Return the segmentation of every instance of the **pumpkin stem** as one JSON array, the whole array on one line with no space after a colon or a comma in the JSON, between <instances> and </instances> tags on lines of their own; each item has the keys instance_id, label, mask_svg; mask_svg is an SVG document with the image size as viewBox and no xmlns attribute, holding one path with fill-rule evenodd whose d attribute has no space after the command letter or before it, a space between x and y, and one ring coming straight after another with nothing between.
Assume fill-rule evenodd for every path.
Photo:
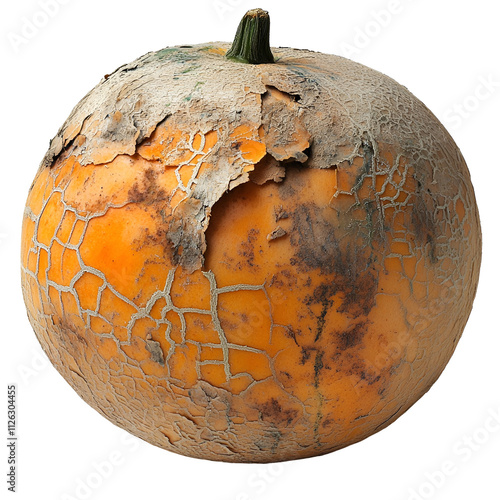
<instances>
[{"instance_id":1,"label":"pumpkin stem","mask_svg":"<svg viewBox=\"0 0 500 500\"><path fill-rule=\"evenodd\" d=\"M274 63L274 58L270 46L269 40L270 26L270 20L268 12L261 9L252 9L247 12L242 19L238 27L232 46L226 54L226 57L232 60L240 62L253 64Z\"/></svg>"}]
</instances>

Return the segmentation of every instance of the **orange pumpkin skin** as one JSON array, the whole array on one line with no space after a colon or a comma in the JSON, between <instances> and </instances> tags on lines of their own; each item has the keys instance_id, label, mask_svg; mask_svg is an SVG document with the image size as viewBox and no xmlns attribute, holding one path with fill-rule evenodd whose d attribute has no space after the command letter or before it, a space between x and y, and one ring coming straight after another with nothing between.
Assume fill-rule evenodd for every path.
<instances>
[{"instance_id":1,"label":"orange pumpkin skin","mask_svg":"<svg viewBox=\"0 0 500 500\"><path fill-rule=\"evenodd\" d=\"M479 218L467 167L453 140L426 107L401 86L381 74L342 58L291 49L274 49L277 64L241 65L224 59L225 43L166 49L143 57L102 81L74 111L54 140L30 190L24 216L22 240L22 286L31 325L52 363L84 400L115 424L159 447L192 457L237 462L262 462L288 460L328 453L368 437L393 422L431 387L452 355L470 313L478 279L481 245Z\"/></svg>"}]
</instances>

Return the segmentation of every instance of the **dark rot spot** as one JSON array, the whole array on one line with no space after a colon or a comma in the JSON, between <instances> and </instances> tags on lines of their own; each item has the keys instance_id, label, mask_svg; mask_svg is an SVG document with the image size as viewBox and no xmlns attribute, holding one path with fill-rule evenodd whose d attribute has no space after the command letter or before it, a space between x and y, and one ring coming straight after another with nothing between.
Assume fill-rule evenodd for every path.
<instances>
[{"instance_id":1,"label":"dark rot spot","mask_svg":"<svg viewBox=\"0 0 500 500\"><path fill-rule=\"evenodd\" d=\"M411 220L414 227L417 238L423 248L428 246L428 256L431 263L434 264L437 262L435 237L436 233L436 225L433 214L434 210L434 203L431 196L427 193L425 193L419 188L415 194L415 200L414 207L411 213ZM431 204L431 209L427 207ZM428 198L428 201L427 201L423 198Z\"/></svg>"},{"instance_id":2,"label":"dark rot spot","mask_svg":"<svg viewBox=\"0 0 500 500\"><path fill-rule=\"evenodd\" d=\"M367 316L375 304L375 297L378 287L378 278L373 270L369 270L358 275L353 282L347 283L346 282L343 290L344 294L344 299L341 306L339 308L339 312L348 312L356 317L362 315Z\"/></svg>"},{"instance_id":3,"label":"dark rot spot","mask_svg":"<svg viewBox=\"0 0 500 500\"><path fill-rule=\"evenodd\" d=\"M164 354L162 350L161 345L160 343L151 339L147 339L146 342L146 349L150 352L151 356L151 358L154 362L158 363L163 366L164 366Z\"/></svg>"},{"instance_id":4,"label":"dark rot spot","mask_svg":"<svg viewBox=\"0 0 500 500\"><path fill-rule=\"evenodd\" d=\"M363 314L367 315L373 306L378 284L378 277L372 266L372 251L370 247L353 244L343 244L337 236L341 230L332 216L313 204L305 204L298 207L292 214L293 228L290 232L290 241L296 250L295 255L291 260L292 265L297 267L302 272L309 272L313 270L319 270L321 274L330 275L331 279L315 289L313 295L308 298L306 303L310 305L314 302L324 304L330 302L334 295L342 293L343 302L338 312L346 312L356 316Z\"/></svg>"},{"instance_id":5,"label":"dark rot spot","mask_svg":"<svg viewBox=\"0 0 500 500\"><path fill-rule=\"evenodd\" d=\"M340 250L335 234L335 227L322 216L320 208L313 204L303 204L298 206L291 216L293 221L292 228L290 235L291 244L297 249L295 256L290 264L298 266L300 270L306 272L315 269L319 269L322 274L328 274L333 272L336 260L338 258Z\"/></svg>"},{"instance_id":6,"label":"dark rot spot","mask_svg":"<svg viewBox=\"0 0 500 500\"><path fill-rule=\"evenodd\" d=\"M277 423L285 423L290 424L297 416L299 412L295 409L288 408L283 408L277 399L271 398L270 400L265 402L264 404L260 405L259 410L262 414L262 418L271 420Z\"/></svg>"},{"instance_id":7,"label":"dark rot spot","mask_svg":"<svg viewBox=\"0 0 500 500\"><path fill-rule=\"evenodd\" d=\"M157 182L158 172L151 168L145 171L143 180L141 183L135 182L133 186L129 189L128 194L129 201L133 203L144 203L150 205L159 201L165 200L167 199L167 195L164 189L160 187Z\"/></svg>"},{"instance_id":8,"label":"dark rot spot","mask_svg":"<svg viewBox=\"0 0 500 500\"><path fill-rule=\"evenodd\" d=\"M306 301L306 305L310 305L314 303L318 303L322 305L320 315L316 318L317 323L315 337L314 341L317 342L320 338L323 332L325 326L326 320L326 315L330 307L331 303L331 296L335 293L331 286L326 285L322 284L315 289L313 295L308 297Z\"/></svg>"},{"instance_id":9,"label":"dark rot spot","mask_svg":"<svg viewBox=\"0 0 500 500\"><path fill-rule=\"evenodd\" d=\"M303 347L301 349L301 355L300 364L304 365L309 359L311 355L311 351L314 350L313 348Z\"/></svg>"},{"instance_id":10,"label":"dark rot spot","mask_svg":"<svg viewBox=\"0 0 500 500\"><path fill-rule=\"evenodd\" d=\"M323 358L323 354L325 354L321 351L317 351L315 359L314 370L314 385L317 389L319 386L319 376L321 371L324 367Z\"/></svg>"},{"instance_id":11,"label":"dark rot spot","mask_svg":"<svg viewBox=\"0 0 500 500\"><path fill-rule=\"evenodd\" d=\"M296 332L296 331L288 327L285 327L284 330L285 336L289 338L293 339L293 340L297 346L299 345L297 339L297 334L301 335L300 334L300 331Z\"/></svg>"},{"instance_id":12,"label":"dark rot spot","mask_svg":"<svg viewBox=\"0 0 500 500\"><path fill-rule=\"evenodd\" d=\"M430 185L426 180L419 178L415 174L415 190L412 197L413 198L412 209L410 213L411 221L416 238L416 242L420 245L422 249L426 248L427 252L427 256L432 264L435 264L438 260L436 253L437 249L436 239L441 230L439 227L439 221L436 216L439 199L429 188L425 189L423 185ZM435 189L434 184L432 189Z\"/></svg>"},{"instance_id":13,"label":"dark rot spot","mask_svg":"<svg viewBox=\"0 0 500 500\"><path fill-rule=\"evenodd\" d=\"M253 228L249 230L246 241L242 242L239 249L238 254L243 257L245 262L251 267L256 266L255 261L255 244L260 230Z\"/></svg>"},{"instance_id":14,"label":"dark rot spot","mask_svg":"<svg viewBox=\"0 0 500 500\"><path fill-rule=\"evenodd\" d=\"M331 427L334 423L335 425L335 420L332 418L327 418L322 421L321 426L323 428Z\"/></svg>"},{"instance_id":15,"label":"dark rot spot","mask_svg":"<svg viewBox=\"0 0 500 500\"><path fill-rule=\"evenodd\" d=\"M330 282L321 284L315 288L312 294L306 297L305 304L309 306L316 304L320 304L321 308L320 312L316 319L316 330L315 341L319 341L327 323L326 317L329 310L333 303L335 295L341 300L336 312L345 313L354 318L365 317L368 315L375 304L375 298L378 287L378 280L374 271L369 269L350 279L349 274L345 275L334 275Z\"/></svg>"},{"instance_id":16,"label":"dark rot spot","mask_svg":"<svg viewBox=\"0 0 500 500\"><path fill-rule=\"evenodd\" d=\"M366 322L362 322L356 324L348 330L337 333L338 345L340 350L345 350L356 346L361 343L366 332Z\"/></svg>"},{"instance_id":17,"label":"dark rot spot","mask_svg":"<svg viewBox=\"0 0 500 500\"><path fill-rule=\"evenodd\" d=\"M376 383L380 380L381 380L381 375L367 372L365 371L361 371L360 375L360 379L362 380L366 380L368 384L368 385L372 385Z\"/></svg>"},{"instance_id":18,"label":"dark rot spot","mask_svg":"<svg viewBox=\"0 0 500 500\"><path fill-rule=\"evenodd\" d=\"M269 282L269 287L273 287L281 289L282 288L286 288L290 290L297 286L297 276L288 269L282 269L277 273L273 274ZM305 285L310 286L310 282Z\"/></svg>"}]
</instances>

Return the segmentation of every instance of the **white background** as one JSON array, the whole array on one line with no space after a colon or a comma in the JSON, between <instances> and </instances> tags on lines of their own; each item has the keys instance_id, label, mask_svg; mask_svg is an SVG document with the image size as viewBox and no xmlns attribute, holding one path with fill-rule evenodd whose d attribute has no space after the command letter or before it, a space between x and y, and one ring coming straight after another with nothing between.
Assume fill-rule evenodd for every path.
<instances>
[{"instance_id":1,"label":"white background","mask_svg":"<svg viewBox=\"0 0 500 500\"><path fill-rule=\"evenodd\" d=\"M499 313L499 138L500 126L499 7L497 1L458 2L454 0L360 0L347 2L293 1L199 0L172 2L165 0L51 0L50 15L43 14L42 0L11 0L2 3L1 28L2 90L0 193L1 361L2 371L0 437L6 434L7 383L18 384L18 499L38 500L166 498L230 500L326 498L348 500L499 499L500 432ZM468 162L479 203L484 239L484 249L480 285L471 318L456 351L444 373L428 394L391 426L363 442L322 457L274 465L246 465L215 463L175 455L128 436L85 404L53 368L42 353L26 317L20 289L19 254L22 213L29 186L50 140L73 107L105 74L145 53L170 45L232 39L242 13L257 6L269 10L272 20L271 45L291 46L344 55L394 77L423 101L449 129ZM1 491L6 493L7 447L0 446Z\"/></svg>"}]
</instances>

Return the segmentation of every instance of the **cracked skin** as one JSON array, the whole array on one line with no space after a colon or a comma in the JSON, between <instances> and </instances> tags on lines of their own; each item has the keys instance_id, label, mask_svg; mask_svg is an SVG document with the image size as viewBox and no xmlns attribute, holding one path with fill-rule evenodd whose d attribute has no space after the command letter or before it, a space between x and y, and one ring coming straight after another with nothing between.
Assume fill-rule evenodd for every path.
<instances>
[{"instance_id":1,"label":"cracked skin","mask_svg":"<svg viewBox=\"0 0 500 500\"><path fill-rule=\"evenodd\" d=\"M293 49L274 49L276 64L244 65L225 60L226 43L167 48L147 55L109 75L82 100L54 138L31 187L24 215L22 241L22 286L30 322L51 362L84 400L112 422L152 444L187 456L233 462L264 462L297 459L331 452L366 438L396 420L432 386L451 357L469 316L478 280L481 240L478 214L467 166L454 142L430 111L403 87L380 73L339 57Z\"/></svg>"}]
</instances>

